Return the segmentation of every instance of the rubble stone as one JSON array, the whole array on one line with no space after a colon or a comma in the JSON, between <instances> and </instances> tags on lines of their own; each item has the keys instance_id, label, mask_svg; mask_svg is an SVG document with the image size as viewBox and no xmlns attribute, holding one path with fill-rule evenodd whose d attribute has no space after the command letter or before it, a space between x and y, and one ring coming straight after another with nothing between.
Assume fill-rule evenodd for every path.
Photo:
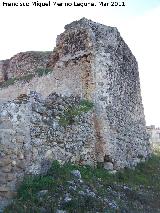
<instances>
[{"instance_id":1,"label":"rubble stone","mask_svg":"<svg viewBox=\"0 0 160 213\"><path fill-rule=\"evenodd\" d=\"M65 31L57 37L57 42L56 47L51 54L43 55L39 56L32 52L18 54L9 61L0 62L0 82L8 78L13 79L14 77L34 73L35 68L47 66L52 68L52 72L45 76L37 76L25 83L18 82L6 88L0 88L0 135L0 167L2 175L2 179L0 187L1 191L10 193L16 189L17 183L21 181L25 174L38 174L46 172L53 160L57 160L62 163L69 162L80 164L88 164L95 167L98 163L102 164L106 168L113 171L128 167L135 167L142 159L146 159L151 154L149 141L149 137L147 133L140 89L140 83L137 62L131 51L116 28L103 25L84 18L83 19L73 22L65 27ZM73 109L77 109L84 100L93 104L93 108L90 110L77 115ZM4 197L0 195L0 201L6 204Z\"/></svg>"}]
</instances>

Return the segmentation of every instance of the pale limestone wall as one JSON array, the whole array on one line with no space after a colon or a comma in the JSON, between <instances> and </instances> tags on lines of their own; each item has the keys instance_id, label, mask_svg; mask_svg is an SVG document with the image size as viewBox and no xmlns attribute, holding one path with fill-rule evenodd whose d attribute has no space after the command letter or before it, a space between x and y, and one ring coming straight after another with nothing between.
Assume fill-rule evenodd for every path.
<instances>
[{"instance_id":1,"label":"pale limestone wall","mask_svg":"<svg viewBox=\"0 0 160 213\"><path fill-rule=\"evenodd\" d=\"M7 72L6 72L8 64L8 60L3 60L1 61L0 62L0 83L4 82L7 78Z\"/></svg>"},{"instance_id":2,"label":"pale limestone wall","mask_svg":"<svg viewBox=\"0 0 160 213\"><path fill-rule=\"evenodd\" d=\"M47 65L53 69L52 73L46 76L33 78L28 84L22 82L4 89L1 89L0 93L1 101L15 98L21 94L29 94L30 90L39 92L45 97L52 92L57 92L58 94L69 95L74 94L92 100L95 106L94 121L95 129L97 137L96 149L97 161L100 162L112 163L115 169L136 165L142 159L147 157L150 152L148 135L146 131L144 114L140 90L140 86L138 70L138 66L135 58L130 50L121 37L117 29L112 27L108 27L91 21L86 19L82 19L65 26L65 32L58 36L56 47L53 52Z\"/></svg>"},{"instance_id":3,"label":"pale limestone wall","mask_svg":"<svg viewBox=\"0 0 160 213\"><path fill-rule=\"evenodd\" d=\"M23 105L17 107L15 103L0 104L0 162L0 210L7 205L10 200L16 195L16 185L21 182L23 177L24 171L25 162L27 161L30 156L31 150L26 151L28 150L24 148L25 144L30 144L30 131L29 126L30 126L28 105ZM17 184L17 180L19 181ZM19 115L19 117L16 116Z\"/></svg>"},{"instance_id":4,"label":"pale limestone wall","mask_svg":"<svg viewBox=\"0 0 160 213\"><path fill-rule=\"evenodd\" d=\"M16 84L8 86L8 87L0 89L0 101L3 102L9 100L14 100L18 96L21 94L29 94L31 90L32 91L36 91L39 92L45 97L47 97L51 92L56 90L57 87L55 86L57 85L56 80L53 73L50 74L46 76L43 76L39 78L39 77L34 78L30 81L26 83L21 82L17 82Z\"/></svg>"},{"instance_id":5,"label":"pale limestone wall","mask_svg":"<svg viewBox=\"0 0 160 213\"><path fill-rule=\"evenodd\" d=\"M16 84L8 86L9 87L0 89L0 101L10 100L14 99L21 94L29 94L30 91L36 91L41 93L45 97L53 91L59 93L66 95L74 94L78 94L85 97L89 96L89 92L90 88L88 88L88 81L91 81L90 70L91 72L91 59L92 61L90 45L92 44L86 39L89 34L84 30L71 30L71 32L65 32L60 35L57 40L57 45L52 54L52 57L50 57L50 62L48 62L48 66L53 68L53 72L49 75L38 78L38 77L33 78L30 82L26 83L22 82L16 82ZM77 42L79 40L80 44ZM16 60L16 57L13 58ZM94 85L90 86L93 87ZM77 44L77 46L74 45Z\"/></svg>"},{"instance_id":6,"label":"pale limestone wall","mask_svg":"<svg viewBox=\"0 0 160 213\"><path fill-rule=\"evenodd\" d=\"M78 61L76 58L76 62L75 64L73 59L67 66L64 62L61 61L57 64L52 73L47 75L48 76L36 77L34 78L28 82L16 82L16 84L8 86L7 88L1 88L0 91L0 101L3 102L9 100L13 100L18 96L21 94L29 94L31 90L32 91L36 91L42 94L44 96L42 97L47 97L50 93L55 92L66 95L77 94L82 95L83 94L87 95L87 91L85 89L85 79L89 78L87 75L87 71L90 70L90 55L86 56L81 56ZM60 66L59 64L61 64L61 68Z\"/></svg>"},{"instance_id":7,"label":"pale limestone wall","mask_svg":"<svg viewBox=\"0 0 160 213\"><path fill-rule=\"evenodd\" d=\"M80 164L88 164L91 166L96 166L95 145L95 136L92 108L89 112L81 113L79 116L73 117L72 124L66 125L60 124L60 117L64 117L66 109L80 106L81 98L78 96L63 97L53 93L45 99L42 98L40 94L33 92L28 96L22 95L12 102L8 102L0 105L0 209L7 204L16 193L17 186L26 174L35 174L46 173L53 160L57 160L62 163L69 162Z\"/></svg>"},{"instance_id":8,"label":"pale limestone wall","mask_svg":"<svg viewBox=\"0 0 160 213\"><path fill-rule=\"evenodd\" d=\"M24 123L24 129L29 127L29 134L25 129L23 133L29 144L27 147L29 158L22 174L28 171L33 174L37 171L40 171L42 156L49 156L50 159L55 159L64 161L67 159L73 162L77 162L83 154L83 164L90 162L95 165L100 162L106 169L113 170L117 170L126 167L133 167L142 160L144 161L151 153L150 148L149 138L146 130L144 114L140 89L140 83L138 71L138 66L135 58L130 50L121 37L117 29L99 24L86 19L82 19L65 26L65 32L58 36L56 47L53 51L44 67L52 69L51 73L45 76L39 77L35 77L28 82L25 81L17 82L13 85L0 89L0 102L11 100L13 101L0 105L2 108L1 113L2 125L1 129L2 143L10 147L14 144L14 149L19 149L24 151L25 147L19 146L17 141L22 135L21 129ZM88 115L89 117L84 116L85 124L79 126L74 125L70 125L67 131L61 128L58 132L54 128L57 124L59 118L53 115L57 109L54 102L48 107L45 106L45 98L54 92L60 95L62 99L59 103L65 103L65 98L75 96L90 100L94 105L92 113ZM14 100L17 96L24 97L32 91L36 91L42 95L42 99L31 98L27 104L17 105ZM9 72L9 77L21 76L20 69L16 70L16 60ZM22 63L24 69L22 75L33 72L34 66ZM61 104L60 111L65 109L65 104ZM71 159L71 153L76 155L75 160ZM4 154L4 159L11 154ZM11 162L6 166L10 165L7 169L11 169ZM77 141L77 143L70 144L70 140L72 142ZM60 148L54 149L54 145ZM8 128L3 128L5 124ZM6 178L3 170L4 179ZM47 145L48 138L50 142ZM77 154L79 149L81 153ZM16 154L15 158L19 160ZM56 141L56 137L60 142ZM19 117L20 123L17 120Z\"/></svg>"},{"instance_id":9,"label":"pale limestone wall","mask_svg":"<svg viewBox=\"0 0 160 213\"><path fill-rule=\"evenodd\" d=\"M117 169L125 167L135 166L139 162L150 154L149 139L146 129L144 114L141 95L137 61L130 50L121 37L120 34L116 28L104 26L82 18L80 21L74 22L64 28L67 30L59 37L62 47L65 49L63 45L63 36L70 34L73 32L77 33L79 29L84 30L89 34L88 43L88 47L91 53L91 69L89 73L90 78L87 80L85 90L88 91L89 96L95 104L95 130L97 134L96 153L98 162L111 163L113 164L113 168ZM72 45L72 37L76 38L76 36L71 36L68 46ZM72 52L69 52L65 58L69 58ZM82 48L84 48L83 42L81 42ZM76 53L77 55L79 52L79 48Z\"/></svg>"},{"instance_id":10,"label":"pale limestone wall","mask_svg":"<svg viewBox=\"0 0 160 213\"><path fill-rule=\"evenodd\" d=\"M96 25L96 24L91 27L93 30L95 36L96 44L95 60L94 67L96 83L95 96L94 96L97 108L97 120L99 124L99 130L101 138L98 148L101 147L100 151L97 155L97 160L101 161L105 161L105 157L109 159L107 161L111 161L116 169L136 165L142 158L146 158L150 152L148 135L146 131L146 127L142 102L137 61L130 50L121 37L120 34L116 28L106 27L102 25Z\"/></svg>"},{"instance_id":11,"label":"pale limestone wall","mask_svg":"<svg viewBox=\"0 0 160 213\"><path fill-rule=\"evenodd\" d=\"M22 52L12 57L9 61L8 67L7 68L7 72L8 78L12 78L22 76L28 74L34 73L38 68L45 68L48 62L50 55L51 52L42 52L31 51L27 52Z\"/></svg>"}]
</instances>

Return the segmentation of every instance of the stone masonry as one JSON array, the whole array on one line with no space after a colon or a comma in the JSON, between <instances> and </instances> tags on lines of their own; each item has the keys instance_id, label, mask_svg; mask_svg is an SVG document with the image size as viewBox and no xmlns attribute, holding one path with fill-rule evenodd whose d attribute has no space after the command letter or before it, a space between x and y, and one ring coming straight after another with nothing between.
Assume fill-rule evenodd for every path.
<instances>
[{"instance_id":1,"label":"stone masonry","mask_svg":"<svg viewBox=\"0 0 160 213\"><path fill-rule=\"evenodd\" d=\"M46 67L50 57L51 52L47 51L49 52L27 51L29 52L22 52L17 54L10 59L0 61L0 83L8 79L22 76L33 73L36 69L40 68L44 68Z\"/></svg>"},{"instance_id":2,"label":"stone masonry","mask_svg":"<svg viewBox=\"0 0 160 213\"><path fill-rule=\"evenodd\" d=\"M45 173L50 166L53 160L57 160L62 163L67 162L82 164L88 164L92 166L96 166L95 145L95 138L93 118L92 112L83 113L80 115L72 118L72 125L65 125L59 121L65 117L65 111L74 107L75 109L79 107L82 100L79 96L63 97L53 93L45 99L35 92L31 92L29 96L21 95L16 100L2 104L0 108L0 200L1 206L5 206L8 202L16 193L17 184L21 181L24 175Z\"/></svg>"},{"instance_id":3,"label":"stone masonry","mask_svg":"<svg viewBox=\"0 0 160 213\"><path fill-rule=\"evenodd\" d=\"M158 127L156 127L153 125L149 126L147 126L147 131L150 136L150 143L152 147L152 149L156 151L160 149L160 128Z\"/></svg>"},{"instance_id":4,"label":"stone masonry","mask_svg":"<svg viewBox=\"0 0 160 213\"><path fill-rule=\"evenodd\" d=\"M0 88L0 101L3 102L0 107L0 147L1 151L0 156L0 201L4 206L15 193L17 185L25 174L33 174L45 172L52 160L56 159L63 163L67 161L95 166L99 164L110 170L118 170L125 167L133 167L142 160L145 160L150 154L149 138L146 127L140 88L140 84L137 61L128 47L118 32L117 28L105 26L84 18L80 20L73 22L65 27L65 31L57 37L57 44L47 60L46 67L52 69L52 72L46 76L36 77L25 83L18 82L5 88ZM79 106L82 100L87 100L93 104L93 109L79 116L75 116L74 121L64 127L59 122L67 107L72 107ZM4 69L5 65L1 66L2 62L0 63L0 76L9 76L9 78L17 76L19 72L16 68L9 71L9 75ZM25 67L33 67L26 64L23 70L25 74L30 73L30 69ZM6 77L0 77L5 81Z\"/></svg>"}]
</instances>

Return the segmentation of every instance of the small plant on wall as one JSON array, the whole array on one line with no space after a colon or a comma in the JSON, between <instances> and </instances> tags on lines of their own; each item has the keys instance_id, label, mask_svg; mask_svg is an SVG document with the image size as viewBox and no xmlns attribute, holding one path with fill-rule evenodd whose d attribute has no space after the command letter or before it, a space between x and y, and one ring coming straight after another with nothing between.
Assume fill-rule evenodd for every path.
<instances>
[{"instance_id":1,"label":"small plant on wall","mask_svg":"<svg viewBox=\"0 0 160 213\"><path fill-rule=\"evenodd\" d=\"M52 71L52 69L50 68L40 68L34 71L34 72L27 75L19 76L12 78L9 79L3 82L0 82L0 88L2 88L7 87L16 83L17 82L23 81L28 82L33 79L33 78L37 76L40 77L44 76L51 73Z\"/></svg>"},{"instance_id":2,"label":"small plant on wall","mask_svg":"<svg viewBox=\"0 0 160 213\"><path fill-rule=\"evenodd\" d=\"M52 72L52 69L50 68L40 68L35 71L35 72L38 76L39 77L46 75Z\"/></svg>"},{"instance_id":3,"label":"small plant on wall","mask_svg":"<svg viewBox=\"0 0 160 213\"><path fill-rule=\"evenodd\" d=\"M79 104L79 105L68 108L65 110L63 116L61 116L59 120L59 124L63 126L72 125L75 121L75 117L79 116L83 113L87 113L89 111L93 108L93 103L87 100L82 100Z\"/></svg>"}]
</instances>

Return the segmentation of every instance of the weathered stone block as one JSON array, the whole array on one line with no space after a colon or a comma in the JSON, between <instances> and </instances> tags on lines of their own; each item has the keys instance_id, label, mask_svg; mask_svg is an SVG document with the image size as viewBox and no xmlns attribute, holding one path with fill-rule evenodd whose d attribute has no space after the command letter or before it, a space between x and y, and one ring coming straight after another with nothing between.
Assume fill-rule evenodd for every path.
<instances>
[{"instance_id":1,"label":"weathered stone block","mask_svg":"<svg viewBox=\"0 0 160 213\"><path fill-rule=\"evenodd\" d=\"M104 169L111 171L113 170L113 163L109 162L105 162L104 165Z\"/></svg>"},{"instance_id":2,"label":"weathered stone block","mask_svg":"<svg viewBox=\"0 0 160 213\"><path fill-rule=\"evenodd\" d=\"M10 191L10 188L5 186L4 184L4 186L0 186L0 192L6 192Z\"/></svg>"},{"instance_id":3,"label":"weathered stone block","mask_svg":"<svg viewBox=\"0 0 160 213\"><path fill-rule=\"evenodd\" d=\"M11 161L10 157L6 157L6 158L0 160L0 167L2 167L6 166L11 163Z\"/></svg>"}]
</instances>

